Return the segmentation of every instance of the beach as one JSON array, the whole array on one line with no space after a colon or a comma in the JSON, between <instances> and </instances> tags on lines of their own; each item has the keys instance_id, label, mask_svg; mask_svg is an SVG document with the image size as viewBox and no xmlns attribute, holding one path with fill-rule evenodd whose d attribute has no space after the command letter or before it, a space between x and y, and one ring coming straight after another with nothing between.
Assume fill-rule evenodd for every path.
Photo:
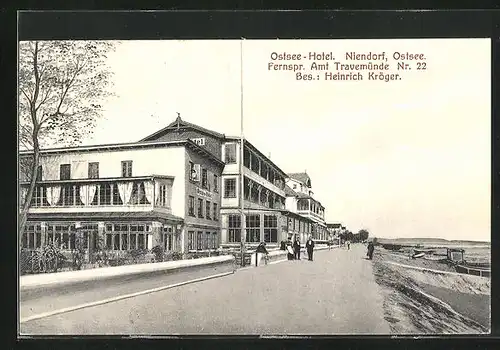
<instances>
[{"instance_id":1,"label":"beach","mask_svg":"<svg viewBox=\"0 0 500 350\"><path fill-rule=\"evenodd\" d=\"M421 259L409 259L405 253L392 252L378 246L375 251L373 261L375 278L382 290L384 298L384 310L385 318L390 324L392 334L486 334L490 332L490 320L491 316L490 305L491 295L489 278L456 273L453 267L437 261ZM477 261L484 261L489 258L482 254L476 254ZM435 272L429 270L435 270L443 272Z\"/></svg>"}]
</instances>

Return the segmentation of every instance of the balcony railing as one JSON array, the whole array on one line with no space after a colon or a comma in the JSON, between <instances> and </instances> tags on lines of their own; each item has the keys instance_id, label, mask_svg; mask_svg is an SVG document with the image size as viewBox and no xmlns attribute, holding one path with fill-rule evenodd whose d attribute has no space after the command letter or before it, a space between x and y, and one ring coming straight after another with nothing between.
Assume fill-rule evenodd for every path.
<instances>
[{"instance_id":1,"label":"balcony railing","mask_svg":"<svg viewBox=\"0 0 500 350\"><path fill-rule=\"evenodd\" d=\"M307 210L297 210L297 213L303 215L307 215L315 217L319 219L325 219L320 214L313 212L315 211Z\"/></svg>"},{"instance_id":2,"label":"balcony railing","mask_svg":"<svg viewBox=\"0 0 500 350\"><path fill-rule=\"evenodd\" d=\"M68 207L91 207L114 206L124 206L159 207L170 208L172 181L172 177L132 177L128 178L84 179L42 181L37 184L31 200L31 208ZM21 184L21 203L25 198L29 184Z\"/></svg>"}]
</instances>

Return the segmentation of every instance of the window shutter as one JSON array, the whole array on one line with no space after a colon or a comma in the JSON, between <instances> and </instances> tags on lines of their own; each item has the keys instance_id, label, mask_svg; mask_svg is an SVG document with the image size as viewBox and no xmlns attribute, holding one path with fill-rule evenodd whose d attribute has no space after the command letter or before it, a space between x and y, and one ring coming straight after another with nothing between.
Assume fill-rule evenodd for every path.
<instances>
[{"instance_id":1,"label":"window shutter","mask_svg":"<svg viewBox=\"0 0 500 350\"><path fill-rule=\"evenodd\" d=\"M201 165L199 164L194 164L193 170L194 169L193 177L193 181L200 182L201 174Z\"/></svg>"}]
</instances>

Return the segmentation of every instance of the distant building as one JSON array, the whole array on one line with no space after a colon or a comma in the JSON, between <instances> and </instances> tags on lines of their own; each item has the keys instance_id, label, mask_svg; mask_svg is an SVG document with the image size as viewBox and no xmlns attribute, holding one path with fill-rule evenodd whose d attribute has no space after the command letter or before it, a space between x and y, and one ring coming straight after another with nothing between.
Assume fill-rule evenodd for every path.
<instances>
[{"instance_id":1,"label":"distant building","mask_svg":"<svg viewBox=\"0 0 500 350\"><path fill-rule=\"evenodd\" d=\"M311 180L308 174L306 172L302 173L289 173L285 184L288 186L287 193L286 207L288 211L295 213L310 220L311 222L311 228L310 233L315 240L324 241L328 240L328 233L325 218L325 208L319 201L314 198L314 194L312 190Z\"/></svg>"},{"instance_id":2,"label":"distant building","mask_svg":"<svg viewBox=\"0 0 500 350\"><path fill-rule=\"evenodd\" d=\"M237 137L226 137L222 150L222 155L226 165L222 174L223 190L221 201L222 238L221 243L225 248L238 248L241 240L241 226L245 233L245 240L250 248L261 242L270 243L270 247L277 246L280 241L286 239L287 234L286 230L285 199L285 182L286 174L247 140L243 141L243 154L242 175L240 171L240 154L241 140ZM241 195L243 195L244 221L242 226L241 219ZM243 176L243 192L241 188L241 176Z\"/></svg>"},{"instance_id":3,"label":"distant building","mask_svg":"<svg viewBox=\"0 0 500 350\"><path fill-rule=\"evenodd\" d=\"M328 231L332 236L338 236L342 231L342 227L341 223L326 223Z\"/></svg>"}]
</instances>

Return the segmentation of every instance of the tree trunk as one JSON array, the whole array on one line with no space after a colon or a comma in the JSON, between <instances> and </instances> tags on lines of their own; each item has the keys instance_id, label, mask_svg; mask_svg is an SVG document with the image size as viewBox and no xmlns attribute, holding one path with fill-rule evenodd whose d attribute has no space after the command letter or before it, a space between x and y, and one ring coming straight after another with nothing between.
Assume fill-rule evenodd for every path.
<instances>
[{"instance_id":1,"label":"tree trunk","mask_svg":"<svg viewBox=\"0 0 500 350\"><path fill-rule=\"evenodd\" d=\"M19 237L22 237L19 241L19 247L22 248L22 238L27 220L28 212L30 208L33 195L34 191L37 181L38 174L39 156L39 147L38 143L37 136L34 136L34 140L33 161L31 172L30 186L29 187L21 213L19 228Z\"/></svg>"},{"instance_id":2,"label":"tree trunk","mask_svg":"<svg viewBox=\"0 0 500 350\"><path fill-rule=\"evenodd\" d=\"M38 69L38 42L35 42L35 49L33 57L33 65L35 82L35 86L33 98L30 102L30 112L32 121L33 129L32 139L33 143L33 162L31 172L30 185L21 214L19 232L19 238L20 236L19 245L22 249L22 237L27 220L28 212L30 207L33 194L36 185L39 161L39 148L38 135L40 128L37 118L37 110L36 105L38 98L40 86L40 77Z\"/></svg>"}]
</instances>

